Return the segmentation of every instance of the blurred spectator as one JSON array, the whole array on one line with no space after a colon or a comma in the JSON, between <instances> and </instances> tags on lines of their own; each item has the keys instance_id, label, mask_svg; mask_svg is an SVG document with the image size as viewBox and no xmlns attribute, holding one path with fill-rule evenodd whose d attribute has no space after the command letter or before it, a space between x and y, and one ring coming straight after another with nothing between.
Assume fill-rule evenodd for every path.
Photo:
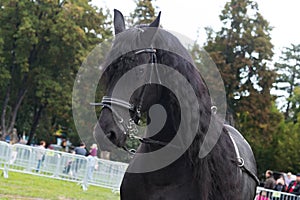
<instances>
[{"instance_id":1,"label":"blurred spectator","mask_svg":"<svg viewBox=\"0 0 300 200\"><path fill-rule=\"evenodd\" d=\"M269 189L274 189L274 188L276 184L275 179L273 177L273 172L271 170L267 170L265 174L266 180L264 186L264 188Z\"/></svg>"},{"instance_id":2,"label":"blurred spectator","mask_svg":"<svg viewBox=\"0 0 300 200\"><path fill-rule=\"evenodd\" d=\"M274 188L274 190L282 192L286 192L286 185L283 177L281 174L280 179L279 177L276 181L276 184Z\"/></svg>"},{"instance_id":3,"label":"blurred spectator","mask_svg":"<svg viewBox=\"0 0 300 200\"><path fill-rule=\"evenodd\" d=\"M88 157L88 179L91 180L92 180L93 175L95 168L96 170L98 169L97 156L97 151L98 149L96 144L93 144L90 148L90 153Z\"/></svg>"},{"instance_id":4,"label":"blurred spectator","mask_svg":"<svg viewBox=\"0 0 300 200\"><path fill-rule=\"evenodd\" d=\"M16 144L19 140L19 138L17 133L17 129L15 128L13 128L13 129L10 140L10 144Z\"/></svg>"},{"instance_id":5,"label":"blurred spectator","mask_svg":"<svg viewBox=\"0 0 300 200\"><path fill-rule=\"evenodd\" d=\"M271 199L267 196L267 192L265 191L260 191L259 195L256 196L255 200L269 200Z\"/></svg>"},{"instance_id":6,"label":"blurred spectator","mask_svg":"<svg viewBox=\"0 0 300 200\"><path fill-rule=\"evenodd\" d=\"M287 189L287 192L292 194L299 195L300 195L300 173L297 173L296 178L296 180L295 181L291 181Z\"/></svg>"},{"instance_id":7,"label":"blurred spectator","mask_svg":"<svg viewBox=\"0 0 300 200\"><path fill-rule=\"evenodd\" d=\"M292 180L293 182L292 173L291 172L288 172L285 178L285 182L288 187L289 185Z\"/></svg>"},{"instance_id":8,"label":"blurred spectator","mask_svg":"<svg viewBox=\"0 0 300 200\"><path fill-rule=\"evenodd\" d=\"M18 152L17 151L16 147L14 146L13 145L11 155L9 163L11 165L16 161Z\"/></svg>"},{"instance_id":9,"label":"blurred spectator","mask_svg":"<svg viewBox=\"0 0 300 200\"><path fill-rule=\"evenodd\" d=\"M98 149L97 144L93 144L90 148L90 152L89 152L91 156L97 156L98 152Z\"/></svg>"},{"instance_id":10,"label":"blurred spectator","mask_svg":"<svg viewBox=\"0 0 300 200\"><path fill-rule=\"evenodd\" d=\"M11 139L10 135L6 135L5 138L5 142L10 143Z\"/></svg>"},{"instance_id":11,"label":"blurred spectator","mask_svg":"<svg viewBox=\"0 0 300 200\"><path fill-rule=\"evenodd\" d=\"M83 156L86 156L87 154L86 147L84 143L80 143L80 146L75 148L75 150L74 148L75 154ZM77 158L75 162L75 176L76 176L78 171L81 167L83 164L83 160L78 158Z\"/></svg>"},{"instance_id":12,"label":"blurred spectator","mask_svg":"<svg viewBox=\"0 0 300 200\"><path fill-rule=\"evenodd\" d=\"M43 161L44 161L45 155L44 156L46 143L45 141L41 141L39 146L37 147L38 149L36 155L37 155L38 163L37 167L36 172L39 172L41 166Z\"/></svg>"},{"instance_id":13,"label":"blurred spectator","mask_svg":"<svg viewBox=\"0 0 300 200\"><path fill-rule=\"evenodd\" d=\"M87 155L86 147L84 143L80 143L80 146L75 148L75 150L74 148L75 154L85 156Z\"/></svg>"},{"instance_id":14,"label":"blurred spectator","mask_svg":"<svg viewBox=\"0 0 300 200\"><path fill-rule=\"evenodd\" d=\"M67 140L65 139L63 139L61 143L61 148L62 146L61 151L66 152L68 152L67 145Z\"/></svg>"},{"instance_id":15,"label":"blurred spectator","mask_svg":"<svg viewBox=\"0 0 300 200\"><path fill-rule=\"evenodd\" d=\"M75 159L72 157L70 157L67 161L63 171L63 173L67 174L71 174L69 175L73 176L73 172L71 171L72 165ZM71 154L75 154L75 151L71 151Z\"/></svg>"}]
</instances>

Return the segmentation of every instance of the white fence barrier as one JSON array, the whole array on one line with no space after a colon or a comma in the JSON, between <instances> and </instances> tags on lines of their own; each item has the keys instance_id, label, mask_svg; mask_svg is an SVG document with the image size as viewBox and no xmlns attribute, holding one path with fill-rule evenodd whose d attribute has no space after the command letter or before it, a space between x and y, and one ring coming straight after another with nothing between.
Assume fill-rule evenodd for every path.
<instances>
[{"instance_id":1,"label":"white fence barrier","mask_svg":"<svg viewBox=\"0 0 300 200\"><path fill-rule=\"evenodd\" d=\"M11 152L8 144L3 142L0 142L0 169L3 169L3 176L6 178L8 178L8 165L10 154Z\"/></svg>"},{"instance_id":2,"label":"white fence barrier","mask_svg":"<svg viewBox=\"0 0 300 200\"><path fill-rule=\"evenodd\" d=\"M11 145L4 142L0 141L0 169L2 169L4 178L8 178L8 172L11 171L30 174L74 182L80 183L85 191L89 185L99 186L111 189L117 191L119 190L124 175L127 168L128 164L124 163L95 158L90 156L86 157L68 153L28 146L19 144ZM257 187L255 200L300 200L300 196L266 189L261 187Z\"/></svg>"},{"instance_id":3,"label":"white fence barrier","mask_svg":"<svg viewBox=\"0 0 300 200\"><path fill-rule=\"evenodd\" d=\"M300 200L300 196L298 196L288 193L282 192L266 189L261 187L257 187L257 194L255 198L255 200Z\"/></svg>"},{"instance_id":4,"label":"white fence barrier","mask_svg":"<svg viewBox=\"0 0 300 200\"><path fill-rule=\"evenodd\" d=\"M115 162L96 158L90 156L86 157L78 155L57 151L28 146L19 144L11 145L0 141L0 169L2 169L4 177L8 179L8 172L11 171L31 174L75 182L80 183L85 191L89 185L99 186L118 191L120 187L123 177L128 165L125 163Z\"/></svg>"}]
</instances>

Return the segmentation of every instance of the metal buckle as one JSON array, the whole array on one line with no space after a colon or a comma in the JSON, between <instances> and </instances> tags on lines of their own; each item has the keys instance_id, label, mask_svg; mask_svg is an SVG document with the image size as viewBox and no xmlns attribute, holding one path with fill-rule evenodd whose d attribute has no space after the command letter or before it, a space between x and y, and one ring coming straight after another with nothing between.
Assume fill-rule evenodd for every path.
<instances>
[{"instance_id":1,"label":"metal buckle","mask_svg":"<svg viewBox=\"0 0 300 200\"><path fill-rule=\"evenodd\" d=\"M238 165L239 167L243 167L245 163L243 158L239 157L237 157Z\"/></svg>"}]
</instances>

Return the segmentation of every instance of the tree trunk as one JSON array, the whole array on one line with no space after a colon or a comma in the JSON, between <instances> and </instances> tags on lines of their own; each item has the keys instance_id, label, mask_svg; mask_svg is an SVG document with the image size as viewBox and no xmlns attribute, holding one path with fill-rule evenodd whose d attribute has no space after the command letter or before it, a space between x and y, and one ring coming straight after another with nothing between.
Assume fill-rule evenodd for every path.
<instances>
[{"instance_id":1,"label":"tree trunk","mask_svg":"<svg viewBox=\"0 0 300 200\"><path fill-rule=\"evenodd\" d=\"M10 79L9 83L8 83L4 101L2 109L1 119L2 135L1 140L4 140L7 135L11 134L11 132L7 130L6 123L6 118L8 103L9 102L12 88L12 83L13 79ZM17 40L15 37L13 41L12 52L12 64L10 67L10 71L11 77L13 77L15 72L16 67L15 62L16 64L16 55L15 50L17 46L16 44ZM17 17L18 15L19 10L18 7L18 1L16 4L16 8L15 11ZM18 21L16 24L16 29L17 31L20 24Z\"/></svg>"},{"instance_id":2,"label":"tree trunk","mask_svg":"<svg viewBox=\"0 0 300 200\"><path fill-rule=\"evenodd\" d=\"M296 77L295 71L292 75L291 79L289 95L288 99L287 106L286 110L284 114L285 119L286 121L289 117L289 113L291 106L291 101L290 99L293 95L294 85L295 75Z\"/></svg>"},{"instance_id":3,"label":"tree trunk","mask_svg":"<svg viewBox=\"0 0 300 200\"><path fill-rule=\"evenodd\" d=\"M13 129L16 121L16 116L17 118L18 111L21 105L21 103L22 103L26 93L27 93L27 89L21 89L19 92L19 93L16 104L15 105L11 114L10 126L9 127L7 131L8 133L12 132Z\"/></svg>"},{"instance_id":4,"label":"tree trunk","mask_svg":"<svg viewBox=\"0 0 300 200\"><path fill-rule=\"evenodd\" d=\"M41 117L42 112L46 106L42 105L41 104L35 113L33 118L33 122L31 126L30 132L29 133L29 137L27 143L27 145L30 145L32 142L33 137L36 131L36 129L39 123L39 121Z\"/></svg>"},{"instance_id":5,"label":"tree trunk","mask_svg":"<svg viewBox=\"0 0 300 200\"><path fill-rule=\"evenodd\" d=\"M27 91L27 89L20 89L18 97L14 107L12 109L11 116L10 120L6 121L7 108L10 97L11 86L9 85L6 93L2 110L1 121L2 133L1 140L4 140L7 135L11 134L13 129L15 125L16 119L18 112L19 109ZM7 124L9 124L8 128L7 125Z\"/></svg>"},{"instance_id":6,"label":"tree trunk","mask_svg":"<svg viewBox=\"0 0 300 200\"><path fill-rule=\"evenodd\" d=\"M6 112L8 104L10 97L10 91L11 85L8 85L4 100L2 108L1 121L1 125L2 133L1 140L4 140L5 138L8 134L7 135L6 124Z\"/></svg>"},{"instance_id":7,"label":"tree trunk","mask_svg":"<svg viewBox=\"0 0 300 200\"><path fill-rule=\"evenodd\" d=\"M289 112L291 104L291 102L292 101L288 100L286 110L284 114L285 119L286 121L289 117Z\"/></svg>"}]
</instances>

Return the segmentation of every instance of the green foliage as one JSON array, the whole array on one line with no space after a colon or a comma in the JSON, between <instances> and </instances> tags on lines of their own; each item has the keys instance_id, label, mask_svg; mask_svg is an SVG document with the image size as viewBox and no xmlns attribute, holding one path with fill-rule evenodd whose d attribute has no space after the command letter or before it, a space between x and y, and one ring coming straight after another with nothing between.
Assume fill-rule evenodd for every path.
<instances>
[{"instance_id":1,"label":"green foliage","mask_svg":"<svg viewBox=\"0 0 300 200\"><path fill-rule=\"evenodd\" d=\"M226 90L228 97L229 107L235 111L244 107L244 102L248 100L252 94L255 95L262 94L266 97L268 95L274 79L274 73L266 67L266 63L273 56L270 34L271 29L267 21L263 19L263 18L258 11L257 4L248 0L232 0L231 2L227 2L220 18L223 23L223 27L220 31L215 33L215 37L210 36L210 37L205 48L211 55L213 59L219 68L224 81ZM266 104L270 104L270 97L268 97L266 103ZM265 104L263 100L261 103Z\"/></svg>"},{"instance_id":2,"label":"green foliage","mask_svg":"<svg viewBox=\"0 0 300 200\"><path fill-rule=\"evenodd\" d=\"M1 138L10 133L15 125L20 131L24 130L32 136L35 134L50 134L55 126L59 124L72 129L73 127L71 107L72 93L72 89L75 76L82 62L90 51L99 43L111 35L109 16L103 10L91 6L88 2L83 0L75 1L11 1L5 0L1 2L0 23L0 84L1 86L0 91L2 95L0 98L0 109L2 116L2 128L4 133ZM14 114L16 119L12 117ZM44 129L41 127L48 127Z\"/></svg>"},{"instance_id":3,"label":"green foliage","mask_svg":"<svg viewBox=\"0 0 300 200\"><path fill-rule=\"evenodd\" d=\"M300 123L298 116L300 113L300 86L296 86L294 89L294 93L292 97L290 97L290 99L288 100L290 100L292 104L291 110L292 112L290 113L294 116L293 119L294 122Z\"/></svg>"},{"instance_id":4,"label":"green foliage","mask_svg":"<svg viewBox=\"0 0 300 200\"><path fill-rule=\"evenodd\" d=\"M2 0L0 4L0 111L1 117L2 139L16 127L20 135L24 131L39 140L44 138L49 142L54 142L53 133L57 127L64 127L76 144L79 139L74 126L71 107L72 99L72 90L75 76L82 62L95 45L112 36L109 12L92 6L85 0L48 1ZM227 94L228 111L227 122L234 124L240 130L250 143L254 151L260 172L269 169L295 172L300 171L300 160L298 147L300 128L300 89L299 85L300 71L299 67L300 55L300 45L292 45L284 49L280 62L275 63L275 71L270 70L267 64L273 56L270 32L272 28L259 12L257 3L250 0L232 0L225 5L220 17L223 27L217 33L207 27L207 40L205 48L210 54L221 73ZM146 24L152 22L156 16L154 0L141 1L136 0L136 9L130 14L129 25ZM284 114L280 113L274 103L275 98L269 93L275 81L277 89L288 93L286 108ZM196 43L191 50L196 65L206 65L200 61L204 53ZM127 143L129 148L135 148L139 145L138 141L132 140ZM115 158L119 160L128 161L128 156L125 152L123 158ZM103 92L100 87L96 97L101 97ZM93 52L101 56L103 52ZM97 63L91 65L97 66Z\"/></svg>"},{"instance_id":5,"label":"green foliage","mask_svg":"<svg viewBox=\"0 0 300 200\"><path fill-rule=\"evenodd\" d=\"M224 82L227 95L227 100L229 111L227 118L228 122L235 125L243 134L250 143L253 148L258 164L260 171L265 170L265 167L271 167L274 156L271 151L274 147L274 143L276 143L275 137L281 121L281 116L274 104L274 98L269 94L276 77L276 73L266 66L273 56L272 47L270 32L272 29L268 23L259 12L257 3L250 0L230 0L225 6L220 16L223 26L221 30L215 33L211 29L207 29L208 37L207 43L205 48L210 54L219 69Z\"/></svg>"},{"instance_id":6,"label":"green foliage","mask_svg":"<svg viewBox=\"0 0 300 200\"><path fill-rule=\"evenodd\" d=\"M282 52L281 60L275 64L275 68L278 74L278 77L276 81L278 90L286 92L288 96L286 100L287 102L284 109L285 117L286 120L296 120L297 118L297 106L299 106L300 105L295 102L294 96L293 98L295 88L300 85L299 81L300 79L300 45L293 45L292 43L291 47L286 47Z\"/></svg>"},{"instance_id":7,"label":"green foliage","mask_svg":"<svg viewBox=\"0 0 300 200\"><path fill-rule=\"evenodd\" d=\"M148 24L152 22L155 18L156 17L155 12L155 8L152 3L152 2L156 0L135 0L136 6L135 10L130 14L130 18L129 23L133 25L144 24Z\"/></svg>"},{"instance_id":8,"label":"green foliage","mask_svg":"<svg viewBox=\"0 0 300 200\"><path fill-rule=\"evenodd\" d=\"M274 148L274 152L276 156L275 159L276 166L274 166L274 169L280 171L290 171L294 173L296 173L300 171L300 152L299 148L300 134L300 124L289 121L285 122L284 126L281 130L278 135L278 139L276 148ZM300 114L298 114L298 118L297 116L298 122L300 119Z\"/></svg>"}]
</instances>

